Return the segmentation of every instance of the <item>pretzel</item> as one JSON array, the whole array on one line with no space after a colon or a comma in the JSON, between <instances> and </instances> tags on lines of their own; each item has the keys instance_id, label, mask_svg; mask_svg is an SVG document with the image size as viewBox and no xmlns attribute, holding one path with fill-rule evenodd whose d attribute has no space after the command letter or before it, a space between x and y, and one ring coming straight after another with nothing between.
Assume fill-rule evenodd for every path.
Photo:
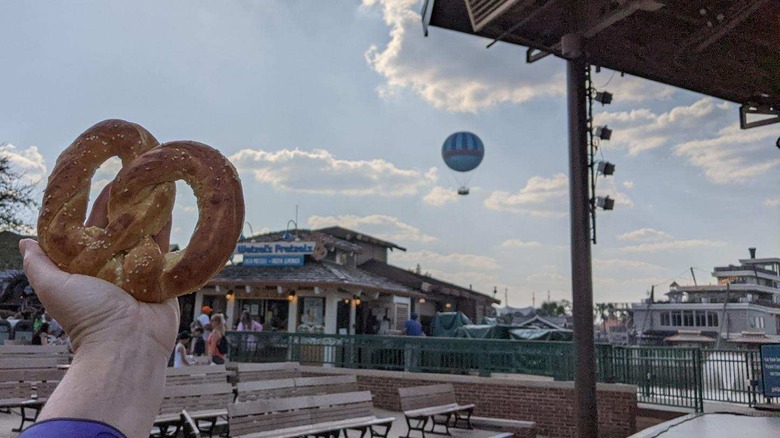
<instances>
[{"instance_id":1,"label":"pretzel","mask_svg":"<svg viewBox=\"0 0 780 438\"><path fill-rule=\"evenodd\" d=\"M223 267L232 253L244 223L244 203L240 181L234 168L226 158L209 146L191 141L175 141L160 145L150 133L138 125L120 120L106 120L90 128L78 137L59 157L47 184L38 222L39 245L58 267L70 273L94 276L118 285L141 302L159 302L197 290ZM153 238L170 220L175 194L176 180L183 180L192 188L198 200L199 217L190 244L182 251L164 254ZM102 163L112 156L118 156L124 165L112 183L107 207L108 223L105 228L84 226L88 204L91 178Z\"/></svg>"}]
</instances>

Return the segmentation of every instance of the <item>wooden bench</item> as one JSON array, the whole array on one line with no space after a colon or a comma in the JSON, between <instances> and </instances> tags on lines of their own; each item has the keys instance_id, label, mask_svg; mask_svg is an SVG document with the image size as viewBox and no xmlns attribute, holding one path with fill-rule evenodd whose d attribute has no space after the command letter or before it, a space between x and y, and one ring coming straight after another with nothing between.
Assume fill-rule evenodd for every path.
<instances>
[{"instance_id":1,"label":"wooden bench","mask_svg":"<svg viewBox=\"0 0 780 438\"><path fill-rule=\"evenodd\" d=\"M205 432L211 437L220 420L227 416L227 406L234 400L234 393L231 385L224 381L220 383L203 383L192 385L166 385L164 394L160 409L153 424L160 430L159 436L168 436L171 428L175 428L173 435L177 435L183 424L181 413L186 410L190 419L195 423L200 432Z\"/></svg>"},{"instance_id":2,"label":"wooden bench","mask_svg":"<svg viewBox=\"0 0 780 438\"><path fill-rule=\"evenodd\" d=\"M21 414L20 427L12 431L17 432L21 430L26 422L35 422L41 410L64 376L64 371L54 368L50 369L28 369L0 370L0 409L20 408ZM28 416L28 410L32 412Z\"/></svg>"},{"instance_id":3,"label":"wooden bench","mask_svg":"<svg viewBox=\"0 0 780 438\"><path fill-rule=\"evenodd\" d=\"M353 375L336 375L332 376L308 377L245 382L237 383L237 401L242 402L311 395L345 393L358 391L357 378Z\"/></svg>"},{"instance_id":4,"label":"wooden bench","mask_svg":"<svg viewBox=\"0 0 780 438\"><path fill-rule=\"evenodd\" d=\"M0 359L29 359L52 358L57 359L57 365L62 365L69 364L71 356L68 346L62 345L51 345L47 346L29 345L0 345Z\"/></svg>"},{"instance_id":5,"label":"wooden bench","mask_svg":"<svg viewBox=\"0 0 780 438\"><path fill-rule=\"evenodd\" d=\"M356 429L361 431L361 438L369 432L371 437L387 437L394 418L378 418L374 415L371 395L369 391L285 398L231 404L228 408L228 418L231 437L258 438L291 438L309 435L322 436L338 436L342 430Z\"/></svg>"},{"instance_id":6,"label":"wooden bench","mask_svg":"<svg viewBox=\"0 0 780 438\"><path fill-rule=\"evenodd\" d=\"M406 437L409 438L412 430L420 431L425 438L425 432L434 433L437 425L444 426L448 436L450 433L450 422L454 419L452 427L457 427L460 421L464 421L467 428L472 429L470 420L475 404L462 405L457 403L452 384L440 384L423 386L402 388L398 389L401 407L404 414L408 428ZM425 428L430 420L431 428L427 432Z\"/></svg>"},{"instance_id":7,"label":"wooden bench","mask_svg":"<svg viewBox=\"0 0 780 438\"><path fill-rule=\"evenodd\" d=\"M224 383L228 382L228 377L231 373L227 371L224 365L197 365L178 368L170 367L166 369L166 386L189 385L195 385L213 383Z\"/></svg>"},{"instance_id":8,"label":"wooden bench","mask_svg":"<svg viewBox=\"0 0 780 438\"><path fill-rule=\"evenodd\" d=\"M166 379L164 395L154 426L159 429L160 436L166 436L173 427L173 435L178 434L182 427L187 427L185 420L181 415L184 410L188 410L188 419L198 426L201 422L207 424L202 427L211 435L215 427L227 414L226 407L236 397L233 388L227 382L229 373L223 365L205 365L176 368L166 368Z\"/></svg>"},{"instance_id":9,"label":"wooden bench","mask_svg":"<svg viewBox=\"0 0 780 438\"><path fill-rule=\"evenodd\" d=\"M235 372L235 377L231 379L234 384L241 382L292 378L301 377L300 364L296 362L258 363L252 363L234 362L229 365L229 370Z\"/></svg>"}]
</instances>

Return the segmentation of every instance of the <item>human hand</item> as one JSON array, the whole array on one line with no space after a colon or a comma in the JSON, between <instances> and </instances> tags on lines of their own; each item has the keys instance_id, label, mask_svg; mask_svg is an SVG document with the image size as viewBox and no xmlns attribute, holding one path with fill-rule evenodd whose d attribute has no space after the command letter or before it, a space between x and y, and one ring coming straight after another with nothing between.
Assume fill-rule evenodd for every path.
<instances>
[{"instance_id":1,"label":"human hand","mask_svg":"<svg viewBox=\"0 0 780 438\"><path fill-rule=\"evenodd\" d=\"M69 370L45 405L38 419L73 418L99 421L115 427L131 438L147 437L162 400L165 380L165 367L173 347L179 322L178 300L174 298L162 303L141 303L131 295L112 283L93 277L63 272L46 256L34 240L24 239L20 243L26 274L39 299L70 337L75 355ZM110 190L110 185L99 195L86 226L105 226L107 200ZM168 251L169 223L155 238L163 251Z\"/></svg>"},{"instance_id":2,"label":"human hand","mask_svg":"<svg viewBox=\"0 0 780 438\"><path fill-rule=\"evenodd\" d=\"M97 278L63 272L45 255L35 241L26 238L19 243L24 260L24 269L32 286L45 308L62 326L71 339L74 351L86 346L113 343L121 344L129 341L133 344L148 339L154 342L167 357L174 344L179 322L179 307L176 298L157 304L139 302L128 293L115 285ZM107 224L107 206L111 185L105 187L96 200L91 213L85 225L103 227ZM170 229L170 222L155 238L162 250L167 252Z\"/></svg>"},{"instance_id":3,"label":"human hand","mask_svg":"<svg viewBox=\"0 0 780 438\"><path fill-rule=\"evenodd\" d=\"M119 287L101 279L61 271L42 251L35 240L25 239L20 242L20 249L24 258L24 269L31 284L41 302L54 319L58 321L69 336L75 353L88 348L106 348L107 343L116 346L136 345L140 342L151 342L163 357L167 358L174 344L179 322L179 307L176 297L160 304L140 302Z\"/></svg>"}]
</instances>

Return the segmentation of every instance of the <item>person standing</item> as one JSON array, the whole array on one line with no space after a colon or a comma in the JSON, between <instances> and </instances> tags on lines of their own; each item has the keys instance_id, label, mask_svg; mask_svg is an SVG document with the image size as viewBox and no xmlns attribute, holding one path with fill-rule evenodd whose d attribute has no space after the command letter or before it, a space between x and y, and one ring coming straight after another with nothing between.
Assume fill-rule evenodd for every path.
<instances>
[{"instance_id":1,"label":"person standing","mask_svg":"<svg viewBox=\"0 0 780 438\"><path fill-rule=\"evenodd\" d=\"M406 335L411 336L425 336L425 335L422 329L422 326L418 319L418 313L412 312L410 316L410 319L406 321L405 326L405 331Z\"/></svg>"},{"instance_id":2,"label":"person standing","mask_svg":"<svg viewBox=\"0 0 780 438\"><path fill-rule=\"evenodd\" d=\"M227 342L225 338L225 321L223 315L216 313L211 316L211 322L212 330L207 340L207 348L213 364L224 364L227 351Z\"/></svg>"},{"instance_id":3,"label":"person standing","mask_svg":"<svg viewBox=\"0 0 780 438\"><path fill-rule=\"evenodd\" d=\"M197 327L193 332L193 336L194 340L192 343L192 355L196 357L203 356L206 352L206 342L204 338L204 331L202 327Z\"/></svg>"},{"instance_id":4,"label":"person standing","mask_svg":"<svg viewBox=\"0 0 780 438\"><path fill-rule=\"evenodd\" d=\"M190 340L190 335L187 331L179 333L177 337L177 341L174 352L174 356L173 367L176 368L193 365L190 361L187 355L187 345Z\"/></svg>"},{"instance_id":5,"label":"person standing","mask_svg":"<svg viewBox=\"0 0 780 438\"><path fill-rule=\"evenodd\" d=\"M44 346L49 344L48 334L50 326L48 322L43 322L34 333L31 342L32 345L44 345Z\"/></svg>"},{"instance_id":6,"label":"person standing","mask_svg":"<svg viewBox=\"0 0 780 438\"><path fill-rule=\"evenodd\" d=\"M251 316L247 310L243 310L241 314L239 322L237 326L237 331L263 331L263 325L257 321L253 320Z\"/></svg>"},{"instance_id":7,"label":"person standing","mask_svg":"<svg viewBox=\"0 0 780 438\"><path fill-rule=\"evenodd\" d=\"M200 323L201 326L205 328L206 325L209 324L212 311L211 307L207 305L202 306L202 310L201 314L197 317L197 319Z\"/></svg>"}]
</instances>

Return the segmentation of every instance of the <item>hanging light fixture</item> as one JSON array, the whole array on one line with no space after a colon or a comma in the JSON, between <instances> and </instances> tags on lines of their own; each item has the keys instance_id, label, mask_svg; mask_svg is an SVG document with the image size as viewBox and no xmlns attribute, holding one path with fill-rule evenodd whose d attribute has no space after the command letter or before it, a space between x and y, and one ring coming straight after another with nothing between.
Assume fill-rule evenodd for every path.
<instances>
[{"instance_id":1,"label":"hanging light fixture","mask_svg":"<svg viewBox=\"0 0 780 438\"><path fill-rule=\"evenodd\" d=\"M606 91L602 91L604 92L597 92L595 97L594 100L595 100L603 105L607 105L611 103L613 99L613 95Z\"/></svg>"},{"instance_id":2,"label":"hanging light fixture","mask_svg":"<svg viewBox=\"0 0 780 438\"><path fill-rule=\"evenodd\" d=\"M595 136L600 139L606 141L610 140L613 131L606 125L603 126L598 126L595 128L594 135Z\"/></svg>"}]
</instances>

